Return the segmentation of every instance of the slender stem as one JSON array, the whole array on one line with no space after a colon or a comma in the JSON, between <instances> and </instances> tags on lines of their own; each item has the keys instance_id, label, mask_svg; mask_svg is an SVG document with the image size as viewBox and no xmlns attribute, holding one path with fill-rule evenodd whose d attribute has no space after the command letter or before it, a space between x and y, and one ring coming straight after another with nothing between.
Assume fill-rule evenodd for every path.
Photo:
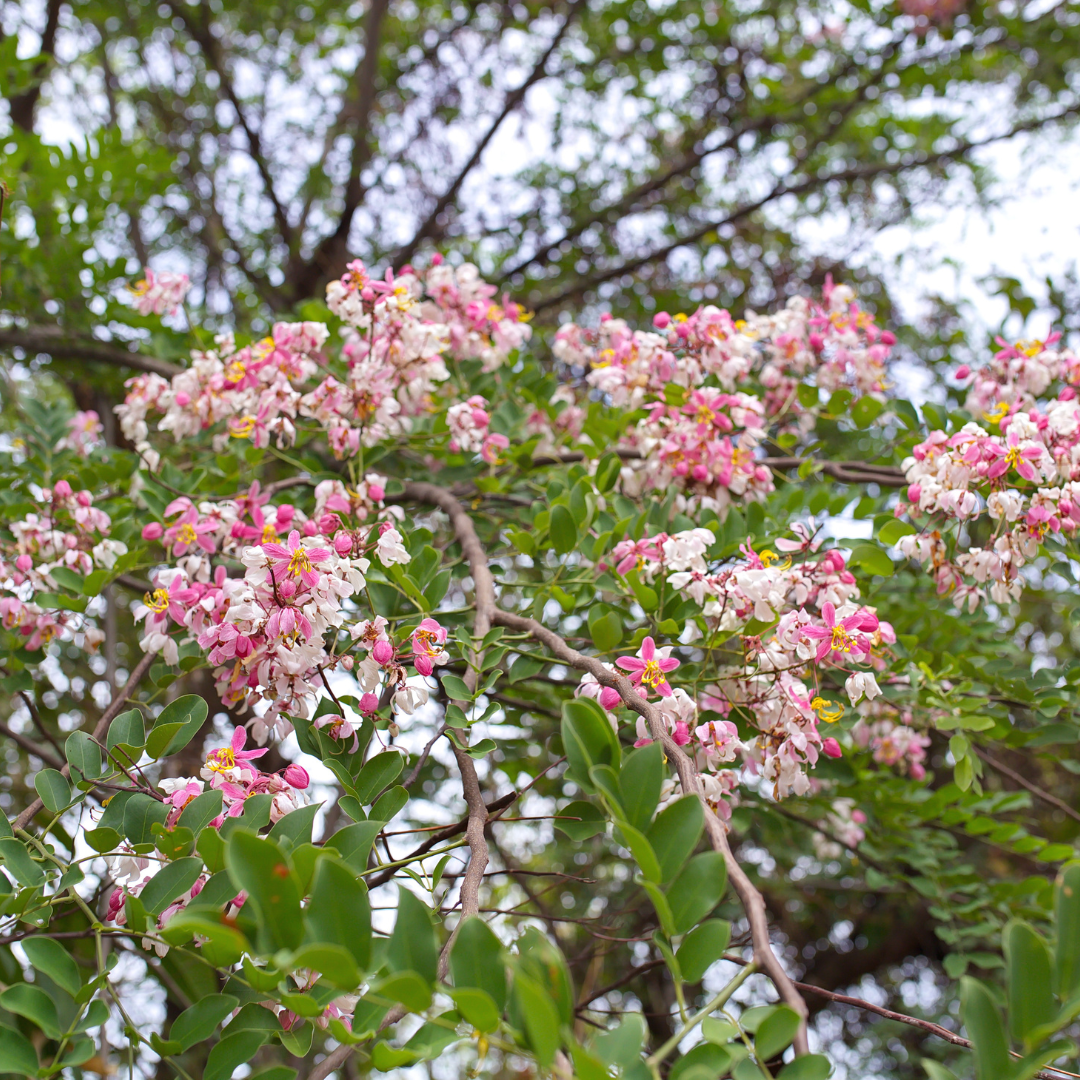
<instances>
[{"instance_id":1,"label":"slender stem","mask_svg":"<svg viewBox=\"0 0 1080 1080\"><path fill-rule=\"evenodd\" d=\"M709 1002L700 1010L689 1018L681 1030L672 1036L655 1052L647 1059L646 1064L652 1069L659 1065L673 1049L707 1017L717 1009L722 1007L749 976L757 970L756 964L752 962L745 967Z\"/></svg>"}]
</instances>

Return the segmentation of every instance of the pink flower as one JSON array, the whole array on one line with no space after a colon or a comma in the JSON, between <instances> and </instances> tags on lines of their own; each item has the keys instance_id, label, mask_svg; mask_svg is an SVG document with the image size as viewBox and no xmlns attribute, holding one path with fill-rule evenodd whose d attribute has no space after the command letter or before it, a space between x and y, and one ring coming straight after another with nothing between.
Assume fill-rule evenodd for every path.
<instances>
[{"instance_id":1,"label":"pink flower","mask_svg":"<svg viewBox=\"0 0 1080 1080\"><path fill-rule=\"evenodd\" d=\"M290 763L283 771L283 777L288 784L293 787L299 789L304 789L308 787L310 782L310 777L306 770L298 764L294 763Z\"/></svg>"},{"instance_id":2,"label":"pink flower","mask_svg":"<svg viewBox=\"0 0 1080 1080\"><path fill-rule=\"evenodd\" d=\"M666 673L676 669L682 664L679 660L669 657L670 647L657 650L652 636L643 639L638 657L621 657L616 660L617 665L625 671L631 672L631 682L636 686L645 686L664 697L672 696L672 691L666 679Z\"/></svg>"},{"instance_id":3,"label":"pink flower","mask_svg":"<svg viewBox=\"0 0 1080 1080\"><path fill-rule=\"evenodd\" d=\"M831 659L834 653L841 654L856 652L864 655L870 652L870 642L863 635L853 632L863 630L871 633L878 628L878 619L870 612L862 610L837 622L834 604L827 602L821 607L825 626L804 626L801 632L806 637L821 641L816 651L815 662L820 663L827 659Z\"/></svg>"},{"instance_id":4,"label":"pink flower","mask_svg":"<svg viewBox=\"0 0 1080 1080\"><path fill-rule=\"evenodd\" d=\"M268 752L268 748L245 750L246 738L246 730L241 726L234 730L230 746L212 750L208 755L201 774L216 787L228 784L230 779L243 778L246 773L254 780L258 775L258 771L250 762L261 757Z\"/></svg>"},{"instance_id":5,"label":"pink flower","mask_svg":"<svg viewBox=\"0 0 1080 1080\"><path fill-rule=\"evenodd\" d=\"M298 530L294 530L289 534L287 547L277 543L267 543L262 545L262 550L271 561L272 575L275 582L282 580L286 576L300 577L306 586L313 587L318 584L319 574L314 571L313 565L329 560L331 553L327 548L303 548Z\"/></svg>"},{"instance_id":6,"label":"pink flower","mask_svg":"<svg viewBox=\"0 0 1080 1080\"><path fill-rule=\"evenodd\" d=\"M199 512L193 507L189 507L164 533L164 545L171 548L172 556L181 556L189 550L197 547L208 553L212 553L215 549L214 540L208 535L216 531L217 525L213 520L200 521Z\"/></svg>"},{"instance_id":7,"label":"pink flower","mask_svg":"<svg viewBox=\"0 0 1080 1080\"><path fill-rule=\"evenodd\" d=\"M447 639L447 630L431 617L424 619L412 633L413 663L417 673L426 676L431 675L435 664L445 664L448 658L446 652L441 647Z\"/></svg>"},{"instance_id":8,"label":"pink flower","mask_svg":"<svg viewBox=\"0 0 1080 1080\"><path fill-rule=\"evenodd\" d=\"M505 435L493 433L486 436L481 448L481 456L484 461L493 465L500 461L499 451L508 448L509 440Z\"/></svg>"},{"instance_id":9,"label":"pink flower","mask_svg":"<svg viewBox=\"0 0 1080 1080\"><path fill-rule=\"evenodd\" d=\"M983 449L996 460L990 465L986 475L989 480L1005 474L1010 467L1014 467L1020 476L1029 481L1035 481L1038 475L1030 462L1040 460L1044 452L1044 447L1032 441L1022 446L1020 438L1014 430L1009 430L1007 438L1007 448L989 440Z\"/></svg>"}]
</instances>

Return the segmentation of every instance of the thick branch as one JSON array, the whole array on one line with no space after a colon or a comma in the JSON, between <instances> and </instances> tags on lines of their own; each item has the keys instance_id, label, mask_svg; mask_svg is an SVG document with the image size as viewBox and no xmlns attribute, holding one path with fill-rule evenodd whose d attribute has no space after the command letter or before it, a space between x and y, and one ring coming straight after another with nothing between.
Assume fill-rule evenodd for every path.
<instances>
[{"instance_id":1,"label":"thick branch","mask_svg":"<svg viewBox=\"0 0 1080 1080\"><path fill-rule=\"evenodd\" d=\"M100 742L104 739L110 723L120 712L156 657L156 653L146 653L139 661L125 685L116 695L93 729L92 736L95 741ZM36 799L18 815L13 824L13 830L25 829L27 825L43 807L41 799ZM60 771L67 778L70 774L70 767L65 763Z\"/></svg>"},{"instance_id":2,"label":"thick branch","mask_svg":"<svg viewBox=\"0 0 1080 1080\"><path fill-rule=\"evenodd\" d=\"M1075 117L1080 111L1080 104L1062 110L1050 117L1030 120L1013 126L1007 133L982 140L964 140L951 150L930 154L917 161L880 162L857 165L846 170L809 177L796 183L780 182L764 195L736 208L723 217L704 224L686 235L660 248L602 271L532 305L535 312L557 306L611 280L634 273L646 266L661 261L677 249L701 240L711 233L738 222L786 195L802 196L830 183L847 183L894 175L910 170L955 162L976 150L1005 141L1020 134Z\"/></svg>"},{"instance_id":3,"label":"thick branch","mask_svg":"<svg viewBox=\"0 0 1080 1080\"><path fill-rule=\"evenodd\" d=\"M448 512L476 584L478 617L481 606L489 611L492 623L527 633L546 647L557 658L575 668L591 672L602 685L614 687L628 706L645 718L654 737L662 743L669 760L675 761L684 793L697 795L703 806L710 843L724 857L730 879L746 911L752 932L755 959L761 969L769 975L783 1000L796 1010L803 1019L795 1043L797 1053L808 1053L805 1019L807 1007L772 949L763 898L738 863L730 849L725 828L705 801L701 779L694 764L681 748L670 738L658 709L642 698L624 676L612 673L595 657L585 655L567 645L560 636L536 620L502 610L494 601L494 587L486 557L469 514L450 493L432 484L406 484L406 497L436 505Z\"/></svg>"},{"instance_id":4,"label":"thick branch","mask_svg":"<svg viewBox=\"0 0 1080 1080\"><path fill-rule=\"evenodd\" d=\"M471 156L439 198L427 217L417 230L412 239L397 252L392 261L394 265L401 265L410 261L422 240L436 233L440 217L455 200L464 182L480 161L484 151L503 123L522 102L528 90L536 83L546 77L546 67L550 58L557 49L578 12L584 5L584 0L571 0L562 24L554 36L550 44L521 85L507 95L502 109L478 141Z\"/></svg>"},{"instance_id":5,"label":"thick branch","mask_svg":"<svg viewBox=\"0 0 1080 1080\"><path fill-rule=\"evenodd\" d=\"M61 329L47 326L33 326L25 328L10 328L0 329L0 347L20 348L30 353L46 353L57 359L105 363L169 377L177 374L184 369L170 363L129 350L121 346L87 337L75 337L66 335Z\"/></svg>"},{"instance_id":6,"label":"thick branch","mask_svg":"<svg viewBox=\"0 0 1080 1080\"><path fill-rule=\"evenodd\" d=\"M1008 766L993 758L980 748L975 747L975 753L992 768L996 771L1012 780L1046 803L1055 807L1074 819L1080 821L1080 814L1065 802L1052 794L1042 789Z\"/></svg>"},{"instance_id":7,"label":"thick branch","mask_svg":"<svg viewBox=\"0 0 1080 1080\"><path fill-rule=\"evenodd\" d=\"M65 767L65 763L58 758L49 750L39 746L31 739L14 730L4 723L0 721L0 735L8 737L28 753L37 756L48 766L58 770Z\"/></svg>"},{"instance_id":8,"label":"thick branch","mask_svg":"<svg viewBox=\"0 0 1080 1080\"><path fill-rule=\"evenodd\" d=\"M40 58L34 67L31 86L27 90L9 97L9 111L12 122L25 132L32 132L35 107L40 96L43 81L53 56L62 0L49 0L46 12L46 23L42 33L39 54Z\"/></svg>"},{"instance_id":9,"label":"thick branch","mask_svg":"<svg viewBox=\"0 0 1080 1080\"><path fill-rule=\"evenodd\" d=\"M312 294L318 281L338 271L348 256L348 238L353 219L363 197L361 174L371 157L370 122L376 99L376 82L382 25L389 7L389 0L372 0L366 14L364 55L357 69L358 99L356 112L357 118L349 176L344 191L342 211L336 229L322 240L307 263L290 277L294 301L304 299Z\"/></svg>"}]
</instances>

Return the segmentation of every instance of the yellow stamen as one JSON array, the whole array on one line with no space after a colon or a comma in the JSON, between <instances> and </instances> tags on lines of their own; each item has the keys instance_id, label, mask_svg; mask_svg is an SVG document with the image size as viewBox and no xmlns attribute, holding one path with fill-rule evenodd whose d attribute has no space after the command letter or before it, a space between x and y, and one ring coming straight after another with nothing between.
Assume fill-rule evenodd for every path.
<instances>
[{"instance_id":1,"label":"yellow stamen","mask_svg":"<svg viewBox=\"0 0 1080 1080\"><path fill-rule=\"evenodd\" d=\"M198 536L193 526L189 523L185 523L180 529L177 535L176 541L180 544L191 545L197 542Z\"/></svg>"},{"instance_id":2,"label":"yellow stamen","mask_svg":"<svg viewBox=\"0 0 1080 1080\"><path fill-rule=\"evenodd\" d=\"M834 723L842 717L845 711L843 705L829 701L819 696L814 698L811 703L811 708L818 714L819 718L828 723Z\"/></svg>"},{"instance_id":3,"label":"yellow stamen","mask_svg":"<svg viewBox=\"0 0 1080 1080\"><path fill-rule=\"evenodd\" d=\"M268 543L276 541L279 535L270 523L264 525L262 534L261 543Z\"/></svg>"},{"instance_id":4,"label":"yellow stamen","mask_svg":"<svg viewBox=\"0 0 1080 1080\"><path fill-rule=\"evenodd\" d=\"M839 625L832 627L831 650L850 653L855 643L853 639L842 626Z\"/></svg>"},{"instance_id":5,"label":"yellow stamen","mask_svg":"<svg viewBox=\"0 0 1080 1080\"><path fill-rule=\"evenodd\" d=\"M250 415L246 415L241 418L233 422L230 426L230 433L233 438L246 438L250 436L256 425L256 418Z\"/></svg>"},{"instance_id":6,"label":"yellow stamen","mask_svg":"<svg viewBox=\"0 0 1080 1080\"><path fill-rule=\"evenodd\" d=\"M646 684L654 690L660 685L666 682L666 677L656 661L652 660L647 662L645 668L642 673L642 682Z\"/></svg>"},{"instance_id":7,"label":"yellow stamen","mask_svg":"<svg viewBox=\"0 0 1080 1080\"><path fill-rule=\"evenodd\" d=\"M764 550L759 556L764 567L768 567L775 562L780 564L778 568L782 570L790 569L792 562L791 556L783 557L770 550Z\"/></svg>"},{"instance_id":8,"label":"yellow stamen","mask_svg":"<svg viewBox=\"0 0 1080 1080\"><path fill-rule=\"evenodd\" d=\"M992 424L997 424L1009 414L1010 405L1006 402L1000 402L989 412L984 412L983 416L985 420Z\"/></svg>"},{"instance_id":9,"label":"yellow stamen","mask_svg":"<svg viewBox=\"0 0 1080 1080\"><path fill-rule=\"evenodd\" d=\"M211 751L208 755L206 761L206 767L212 771L220 773L224 773L234 768L236 763L234 753L231 747L224 747Z\"/></svg>"},{"instance_id":10,"label":"yellow stamen","mask_svg":"<svg viewBox=\"0 0 1080 1080\"><path fill-rule=\"evenodd\" d=\"M168 591L159 587L152 594L148 592L144 595L143 602L149 609L158 614L162 614L168 609L170 601Z\"/></svg>"},{"instance_id":11,"label":"yellow stamen","mask_svg":"<svg viewBox=\"0 0 1080 1080\"><path fill-rule=\"evenodd\" d=\"M293 576L299 576L303 572L311 572L313 568L306 551L302 548L297 548L293 553L287 568L288 572Z\"/></svg>"}]
</instances>

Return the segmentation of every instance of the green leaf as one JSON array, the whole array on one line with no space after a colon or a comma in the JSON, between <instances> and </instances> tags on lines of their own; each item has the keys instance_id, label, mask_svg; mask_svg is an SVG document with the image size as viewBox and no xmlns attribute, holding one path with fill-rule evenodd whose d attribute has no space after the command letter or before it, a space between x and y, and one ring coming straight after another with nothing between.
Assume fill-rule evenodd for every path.
<instances>
[{"instance_id":1,"label":"green leaf","mask_svg":"<svg viewBox=\"0 0 1080 1080\"><path fill-rule=\"evenodd\" d=\"M607 819L600 809L591 803L579 800L570 803L559 811L553 823L556 828L573 840L580 842L605 831ZM570 820L576 818L580 820Z\"/></svg>"},{"instance_id":2,"label":"green leaf","mask_svg":"<svg viewBox=\"0 0 1080 1080\"><path fill-rule=\"evenodd\" d=\"M459 988L472 988L484 991L494 1002L499 1012L506 1006L507 983L502 944L485 922L477 916L471 916L460 923L450 955L450 967L455 986Z\"/></svg>"},{"instance_id":3,"label":"green leaf","mask_svg":"<svg viewBox=\"0 0 1080 1080\"><path fill-rule=\"evenodd\" d=\"M182 810L176 826L190 829L196 837L215 818L221 814L223 805L223 797L220 790L209 790L203 792L194 799Z\"/></svg>"},{"instance_id":4,"label":"green leaf","mask_svg":"<svg viewBox=\"0 0 1080 1080\"><path fill-rule=\"evenodd\" d=\"M1051 958L1049 949L1043 938L1028 924L1014 920L1006 925L1003 934L1003 948L1006 960L1006 973L1008 996L1008 1016L1011 1035L1016 1040L1025 1044L1028 1050L1033 1048L1027 1041L1032 1028L1048 1023L1056 1012L1052 991Z\"/></svg>"},{"instance_id":5,"label":"green leaf","mask_svg":"<svg viewBox=\"0 0 1080 1080\"><path fill-rule=\"evenodd\" d=\"M965 976L961 981L961 1018L972 1040L978 1080L1010 1080L1012 1072L1005 1032L999 1011L989 991L975 979Z\"/></svg>"},{"instance_id":6,"label":"green leaf","mask_svg":"<svg viewBox=\"0 0 1080 1080\"><path fill-rule=\"evenodd\" d=\"M363 766L357 776L354 786L355 795L362 804L371 803L382 790L391 784L404 769L404 756L396 751L386 751L376 755Z\"/></svg>"},{"instance_id":7,"label":"green leaf","mask_svg":"<svg viewBox=\"0 0 1080 1080\"><path fill-rule=\"evenodd\" d=\"M145 743L145 736L142 715L139 709L132 709L117 715L111 723L106 736L106 751L111 751L116 747L122 745L140 749Z\"/></svg>"},{"instance_id":8,"label":"green leaf","mask_svg":"<svg viewBox=\"0 0 1080 1080\"><path fill-rule=\"evenodd\" d=\"M647 837L628 823L620 821L615 824L619 834L621 834L635 861L648 881L658 884L662 881L661 863Z\"/></svg>"},{"instance_id":9,"label":"green leaf","mask_svg":"<svg viewBox=\"0 0 1080 1080\"><path fill-rule=\"evenodd\" d=\"M702 923L685 936L676 955L686 982L694 983L699 982L710 965L724 955L730 941L731 927L729 922L712 918Z\"/></svg>"},{"instance_id":10,"label":"green leaf","mask_svg":"<svg viewBox=\"0 0 1080 1080\"><path fill-rule=\"evenodd\" d=\"M518 1007L523 1018L526 1038L542 1068L550 1070L559 1046L559 1016L549 995L541 984L518 969L514 975L513 988Z\"/></svg>"},{"instance_id":11,"label":"green leaf","mask_svg":"<svg viewBox=\"0 0 1080 1080\"><path fill-rule=\"evenodd\" d=\"M593 765L606 764L618 769L622 751L610 722L599 705L588 698L576 698L564 702L562 708L562 738L568 762L568 774L584 791L591 792L595 790L589 776L589 770Z\"/></svg>"},{"instance_id":12,"label":"green leaf","mask_svg":"<svg viewBox=\"0 0 1080 1080\"><path fill-rule=\"evenodd\" d=\"M46 975L73 997L79 993L82 984L77 965L71 956L57 940L44 937L30 937L22 940L21 944L32 966Z\"/></svg>"},{"instance_id":13,"label":"green leaf","mask_svg":"<svg viewBox=\"0 0 1080 1080\"><path fill-rule=\"evenodd\" d=\"M154 822L165 824L169 811L164 803L140 792L131 796L124 807L124 833L133 844L143 844L152 843L154 838L151 827Z\"/></svg>"},{"instance_id":14,"label":"green leaf","mask_svg":"<svg viewBox=\"0 0 1080 1080\"><path fill-rule=\"evenodd\" d=\"M595 484L597 492L604 493L613 488L618 478L622 465L621 459L614 453L608 453L601 457L595 473Z\"/></svg>"},{"instance_id":15,"label":"green leaf","mask_svg":"<svg viewBox=\"0 0 1080 1080\"><path fill-rule=\"evenodd\" d=\"M500 1018L500 1010L490 994L481 989L465 986L448 989L447 991L464 1019L479 1031L487 1033L495 1031L498 1026Z\"/></svg>"},{"instance_id":16,"label":"green leaf","mask_svg":"<svg viewBox=\"0 0 1080 1080\"><path fill-rule=\"evenodd\" d=\"M88 778L95 778L100 776L102 768L101 750L88 733L81 731L76 731L69 736L65 743L65 756L70 766L82 776Z\"/></svg>"},{"instance_id":17,"label":"green leaf","mask_svg":"<svg viewBox=\"0 0 1080 1080\"><path fill-rule=\"evenodd\" d=\"M371 932L370 905L366 886L348 865L332 857L321 857L316 864L309 902L303 914L308 943L343 946L349 951L361 971L366 971L370 962Z\"/></svg>"},{"instance_id":18,"label":"green leaf","mask_svg":"<svg viewBox=\"0 0 1080 1080\"><path fill-rule=\"evenodd\" d=\"M536 927L528 927L518 939L518 963L530 976L544 986L550 998L554 1003L563 1023L568 1026L574 1022L574 1006L575 998L569 970L564 957L557 947Z\"/></svg>"},{"instance_id":19,"label":"green leaf","mask_svg":"<svg viewBox=\"0 0 1080 1080\"><path fill-rule=\"evenodd\" d=\"M195 933L207 939L200 948L200 952L210 963L221 966L230 966L238 961L249 946L243 934L232 926L222 923L220 913L212 913L205 909L188 909L179 912L171 918L161 932L163 939L171 945L181 945Z\"/></svg>"},{"instance_id":20,"label":"green leaf","mask_svg":"<svg viewBox=\"0 0 1080 1080\"><path fill-rule=\"evenodd\" d=\"M61 566L49 570L49 576L65 589L76 594L82 594L84 581L83 577L70 568Z\"/></svg>"},{"instance_id":21,"label":"green leaf","mask_svg":"<svg viewBox=\"0 0 1080 1080\"><path fill-rule=\"evenodd\" d=\"M640 1013L624 1014L620 1023L613 1029L596 1034L593 1039L591 1050L603 1063L610 1065L619 1065L626 1069L630 1069L641 1061L641 1050L646 1037L645 1021Z\"/></svg>"},{"instance_id":22,"label":"green leaf","mask_svg":"<svg viewBox=\"0 0 1080 1080\"><path fill-rule=\"evenodd\" d=\"M271 840L238 829L233 832L225 846L225 863L230 877L238 889L246 890L258 916L260 939L266 952L271 953L283 948L294 949L299 945L303 935L299 885L279 846Z\"/></svg>"},{"instance_id":23,"label":"green leaf","mask_svg":"<svg viewBox=\"0 0 1080 1080\"><path fill-rule=\"evenodd\" d=\"M673 1064L669 1074L669 1080L712 1080L726 1073L732 1061L732 1053L725 1047L705 1042L695 1047Z\"/></svg>"},{"instance_id":24,"label":"green leaf","mask_svg":"<svg viewBox=\"0 0 1080 1080\"><path fill-rule=\"evenodd\" d=\"M240 1066L248 1063L260 1047L269 1040L271 1032L262 1030L251 1029L225 1035L210 1051L203 1073L203 1080L229 1080L235 1070Z\"/></svg>"},{"instance_id":25,"label":"green leaf","mask_svg":"<svg viewBox=\"0 0 1080 1080\"><path fill-rule=\"evenodd\" d=\"M314 820L323 804L319 802L300 807L283 816L272 828L269 835L271 839L289 849L304 843L311 843Z\"/></svg>"},{"instance_id":26,"label":"green leaf","mask_svg":"<svg viewBox=\"0 0 1080 1080\"><path fill-rule=\"evenodd\" d=\"M912 525L897 518L892 518L882 526L878 534L878 541L892 548L904 536L913 534L917 531Z\"/></svg>"},{"instance_id":27,"label":"green leaf","mask_svg":"<svg viewBox=\"0 0 1080 1080\"><path fill-rule=\"evenodd\" d=\"M642 832L648 829L660 798L663 776L663 750L657 741L629 753L619 774L619 786L621 801L629 822L633 827Z\"/></svg>"},{"instance_id":28,"label":"green leaf","mask_svg":"<svg viewBox=\"0 0 1080 1080\"><path fill-rule=\"evenodd\" d=\"M867 395L860 398L853 406L851 411L853 420L860 429L864 429L870 425L884 409L884 403L873 397Z\"/></svg>"},{"instance_id":29,"label":"green leaf","mask_svg":"<svg viewBox=\"0 0 1080 1080\"><path fill-rule=\"evenodd\" d=\"M209 1040L217 1029L239 1004L238 999L230 995L214 994L200 1000L180 1014L173 1023L169 1036L170 1040L178 1042L183 1052L197 1044Z\"/></svg>"},{"instance_id":30,"label":"green leaf","mask_svg":"<svg viewBox=\"0 0 1080 1080\"><path fill-rule=\"evenodd\" d=\"M121 834L112 828L99 828L84 832L83 837L91 848L100 853L110 852L120 845L122 838Z\"/></svg>"},{"instance_id":31,"label":"green leaf","mask_svg":"<svg viewBox=\"0 0 1080 1080\"><path fill-rule=\"evenodd\" d=\"M474 696L462 678L450 674L444 674L441 680L443 689L451 701L470 702Z\"/></svg>"},{"instance_id":32,"label":"green leaf","mask_svg":"<svg viewBox=\"0 0 1080 1080\"><path fill-rule=\"evenodd\" d=\"M36 1051L31 1043L19 1032L4 1027L3 1036L0 1040L0 1073L11 1073L33 1077L37 1076L39 1065Z\"/></svg>"},{"instance_id":33,"label":"green leaf","mask_svg":"<svg viewBox=\"0 0 1080 1080\"><path fill-rule=\"evenodd\" d=\"M593 609L589 615L588 622L589 630L596 648L601 653L609 652L618 647L623 638L623 621L618 612L611 610L605 612L601 609Z\"/></svg>"},{"instance_id":34,"label":"green leaf","mask_svg":"<svg viewBox=\"0 0 1080 1080\"><path fill-rule=\"evenodd\" d=\"M409 794L405 787L399 785L387 789L377 800L372 807L371 813L373 818L389 822L405 807L409 799ZM493 740L483 740L465 751L472 757L481 757L495 747ZM492 743L489 748L484 743Z\"/></svg>"},{"instance_id":35,"label":"green leaf","mask_svg":"<svg viewBox=\"0 0 1080 1080\"><path fill-rule=\"evenodd\" d=\"M184 695L169 703L155 721L153 730L178 725L160 753L152 756L168 756L176 753L188 744L201 728L208 714L208 706L204 699L196 695ZM150 741L146 743L149 749Z\"/></svg>"},{"instance_id":36,"label":"green leaf","mask_svg":"<svg viewBox=\"0 0 1080 1080\"><path fill-rule=\"evenodd\" d=\"M642 876L636 880L649 895L657 914L664 933L671 937L676 934L674 920L668 899L658 884Z\"/></svg>"},{"instance_id":37,"label":"green leaf","mask_svg":"<svg viewBox=\"0 0 1080 1080\"><path fill-rule=\"evenodd\" d=\"M29 887L37 887L45 882L45 873L41 865L32 859L25 846L13 837L0 838L0 859L19 883Z\"/></svg>"},{"instance_id":38,"label":"green leaf","mask_svg":"<svg viewBox=\"0 0 1080 1080\"><path fill-rule=\"evenodd\" d=\"M397 918L394 929L387 947L386 957L391 971L413 971L432 984L436 979L438 948L429 908L404 886L399 886L399 897Z\"/></svg>"},{"instance_id":39,"label":"green leaf","mask_svg":"<svg viewBox=\"0 0 1080 1080\"><path fill-rule=\"evenodd\" d=\"M379 820L367 820L348 825L334 833L325 843L325 847L336 850L345 862L358 873L366 870L370 852L375 839L386 823Z\"/></svg>"},{"instance_id":40,"label":"green leaf","mask_svg":"<svg viewBox=\"0 0 1080 1080\"><path fill-rule=\"evenodd\" d=\"M1058 995L1063 999L1070 999L1080 988L1080 860L1064 865L1059 872L1055 885L1055 912L1056 936L1054 960L1055 972L1055 985Z\"/></svg>"},{"instance_id":41,"label":"green leaf","mask_svg":"<svg viewBox=\"0 0 1080 1080\"><path fill-rule=\"evenodd\" d=\"M695 796L685 796L673 802L658 815L646 835L654 851L658 854L661 872L661 881L665 883L672 879L693 852L704 826L704 817L700 802Z\"/></svg>"},{"instance_id":42,"label":"green leaf","mask_svg":"<svg viewBox=\"0 0 1080 1080\"><path fill-rule=\"evenodd\" d=\"M560 504L552 507L549 526L549 532L552 546L556 552L561 555L567 554L576 548L578 539L577 525L570 511L566 506Z\"/></svg>"},{"instance_id":43,"label":"green leaf","mask_svg":"<svg viewBox=\"0 0 1080 1080\"><path fill-rule=\"evenodd\" d=\"M797 1058L782 1068L778 1075L779 1080L827 1080L832 1071L832 1065L828 1057L820 1054L806 1054ZM930 1080L941 1080L932 1075Z\"/></svg>"},{"instance_id":44,"label":"green leaf","mask_svg":"<svg viewBox=\"0 0 1080 1080\"><path fill-rule=\"evenodd\" d=\"M757 1029L754 1040L755 1054L760 1062L770 1061L790 1045L798 1030L800 1023L800 1015L787 1005L779 1005L765 1019Z\"/></svg>"},{"instance_id":45,"label":"green leaf","mask_svg":"<svg viewBox=\"0 0 1080 1080\"><path fill-rule=\"evenodd\" d=\"M139 897L149 915L160 915L171 902L184 893L190 890L198 878L203 868L202 859L192 857L180 859L165 865L146 885Z\"/></svg>"},{"instance_id":46,"label":"green leaf","mask_svg":"<svg viewBox=\"0 0 1080 1080\"><path fill-rule=\"evenodd\" d=\"M47 810L54 814L66 807L71 800L71 789L67 780L58 770L46 768L40 771L35 778L35 788L39 797Z\"/></svg>"},{"instance_id":47,"label":"green leaf","mask_svg":"<svg viewBox=\"0 0 1080 1080\"><path fill-rule=\"evenodd\" d=\"M726 866L722 855L713 850L694 856L677 875L666 891L677 933L685 933L712 912L721 899L726 886Z\"/></svg>"},{"instance_id":48,"label":"green leaf","mask_svg":"<svg viewBox=\"0 0 1080 1080\"><path fill-rule=\"evenodd\" d=\"M167 749L177 732L181 730L184 725L179 723L171 724L165 724L157 723L152 729L147 738L145 751L151 758L156 760L165 755Z\"/></svg>"},{"instance_id":49,"label":"green leaf","mask_svg":"<svg viewBox=\"0 0 1080 1080\"><path fill-rule=\"evenodd\" d=\"M376 992L383 997L387 997L404 1005L411 1011L420 1013L428 1008L432 999L432 989L430 983L417 973L411 970L394 973L377 984Z\"/></svg>"},{"instance_id":50,"label":"green leaf","mask_svg":"<svg viewBox=\"0 0 1080 1080\"><path fill-rule=\"evenodd\" d=\"M414 1064L417 1060L417 1055L413 1052L408 1050L392 1048L385 1041L379 1041L372 1049L372 1063L379 1072L390 1072Z\"/></svg>"},{"instance_id":51,"label":"green leaf","mask_svg":"<svg viewBox=\"0 0 1080 1080\"><path fill-rule=\"evenodd\" d=\"M39 1027L49 1038L58 1039L62 1034L56 1005L51 997L40 987L25 982L21 982L10 986L0 994L0 1006L11 1012L24 1017Z\"/></svg>"},{"instance_id":52,"label":"green leaf","mask_svg":"<svg viewBox=\"0 0 1080 1080\"><path fill-rule=\"evenodd\" d=\"M307 969L319 972L331 985L348 992L354 991L360 983L362 974L349 948L344 945L318 943L304 946L292 956L290 967Z\"/></svg>"},{"instance_id":53,"label":"green leaf","mask_svg":"<svg viewBox=\"0 0 1080 1080\"><path fill-rule=\"evenodd\" d=\"M870 573L885 577L892 576L895 569L893 562L881 548L871 543L863 543L855 546L848 561L850 565L861 565Z\"/></svg>"}]
</instances>

